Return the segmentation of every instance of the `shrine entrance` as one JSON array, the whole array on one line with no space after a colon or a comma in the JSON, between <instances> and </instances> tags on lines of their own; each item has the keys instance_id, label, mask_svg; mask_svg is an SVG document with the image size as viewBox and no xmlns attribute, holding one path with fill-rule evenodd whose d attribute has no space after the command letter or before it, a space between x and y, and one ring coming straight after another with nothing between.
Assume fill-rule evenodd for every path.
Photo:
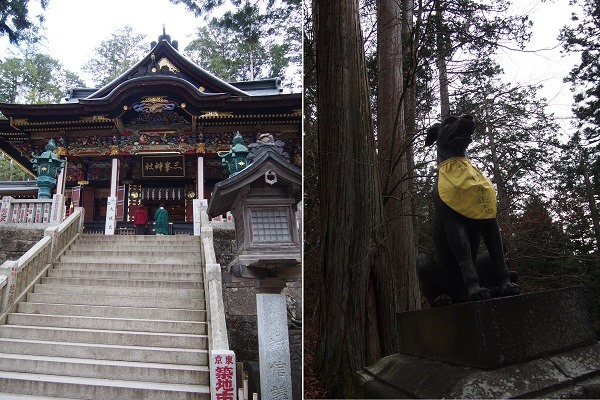
<instances>
[{"instance_id":1,"label":"shrine entrance","mask_svg":"<svg viewBox=\"0 0 600 400\"><path fill-rule=\"evenodd\" d=\"M139 191L140 201L147 207L149 216L152 219L156 210L163 204L165 208L168 212L170 221L176 221L180 222L187 221L186 215L187 203L189 202L186 197L186 193L193 200L195 193L190 193L191 189L186 190L185 185L174 187L162 187L158 188L142 187ZM138 207L130 207L133 209ZM129 215L132 215L131 210Z\"/></svg>"}]
</instances>

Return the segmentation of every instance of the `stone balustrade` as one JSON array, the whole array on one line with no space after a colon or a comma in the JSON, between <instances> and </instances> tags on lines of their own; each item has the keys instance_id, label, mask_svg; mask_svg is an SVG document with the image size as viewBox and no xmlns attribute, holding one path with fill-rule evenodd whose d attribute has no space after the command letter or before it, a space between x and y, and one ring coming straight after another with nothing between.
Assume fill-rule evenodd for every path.
<instances>
[{"instance_id":1,"label":"stone balustrade","mask_svg":"<svg viewBox=\"0 0 600 400\"><path fill-rule=\"evenodd\" d=\"M44 277L52 264L83 231L84 212L82 208L77 207L70 217L57 226L50 226L44 232L44 237L16 261L9 260L3 263L0 267L0 324L5 323L7 314L11 312L18 302L32 290L34 285Z\"/></svg>"},{"instance_id":2,"label":"stone balustrade","mask_svg":"<svg viewBox=\"0 0 600 400\"><path fill-rule=\"evenodd\" d=\"M204 274L204 281L208 327L208 339L209 343L211 394L212 399L226 398L230 395L235 399L236 371L236 361L234 352L229 349L229 345L225 317L225 311L222 292L221 266L217 262L213 242L213 228L210 223L206 210L207 206L200 206L200 213L201 235L204 263L205 267Z\"/></svg>"},{"instance_id":3,"label":"stone balustrade","mask_svg":"<svg viewBox=\"0 0 600 400\"><path fill-rule=\"evenodd\" d=\"M65 214L64 195L54 195L53 199L15 199L10 196L3 196L0 208L0 224L23 225L39 224L54 225L60 224Z\"/></svg>"}]
</instances>

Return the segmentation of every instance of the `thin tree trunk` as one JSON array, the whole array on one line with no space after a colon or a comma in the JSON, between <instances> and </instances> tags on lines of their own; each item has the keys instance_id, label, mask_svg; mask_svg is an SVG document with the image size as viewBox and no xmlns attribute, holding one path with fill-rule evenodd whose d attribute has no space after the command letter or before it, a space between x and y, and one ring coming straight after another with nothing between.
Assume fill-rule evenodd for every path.
<instances>
[{"instance_id":1,"label":"thin tree trunk","mask_svg":"<svg viewBox=\"0 0 600 400\"><path fill-rule=\"evenodd\" d=\"M587 199L590 210L591 217L593 225L595 241L596 241L596 254L600 254L600 227L598 215L598 211L596 202L587 166L587 157L582 157L580 165L584 179L586 190Z\"/></svg>"},{"instance_id":2,"label":"thin tree trunk","mask_svg":"<svg viewBox=\"0 0 600 400\"><path fill-rule=\"evenodd\" d=\"M502 233L503 241L503 245L507 260L510 260L512 269L516 268L515 261L515 257L512 257L513 250L512 237L512 226L510 220L509 204L510 204L505 183L502 177L499 157L497 153L494 130L490 122L489 113L491 109L491 105L486 103L485 118L485 130L488 137L492 159L492 166L493 176L497 190L497 217Z\"/></svg>"},{"instance_id":3,"label":"thin tree trunk","mask_svg":"<svg viewBox=\"0 0 600 400\"><path fill-rule=\"evenodd\" d=\"M378 29L377 33L378 87L377 113L380 173L384 205L385 225L385 240L389 258L389 262L393 269L396 288L396 306L398 311L414 310L420 307L420 295L416 269L416 251L412 212L412 198L410 190L409 168L412 145L405 126L404 105L406 100L404 90L402 23L402 5L396 0L377 0L377 13Z\"/></svg>"},{"instance_id":4,"label":"thin tree trunk","mask_svg":"<svg viewBox=\"0 0 600 400\"><path fill-rule=\"evenodd\" d=\"M443 120L450 115L450 107L448 82L447 63L446 64L447 50L445 44L445 40L443 22L443 8L440 3L440 0L435 0L434 4L436 15L436 53L437 51L436 62L438 70L439 80L440 104L441 120Z\"/></svg>"},{"instance_id":5,"label":"thin tree trunk","mask_svg":"<svg viewBox=\"0 0 600 400\"><path fill-rule=\"evenodd\" d=\"M320 243L319 259L322 276L320 311L320 331L315 358L315 370L332 397L353 397L352 374L383 356L397 351L395 312L393 305L393 284L382 244L382 230L383 214L377 170L372 119L362 37L360 28L358 0L315 0L313 4L316 24L318 139L319 145Z\"/></svg>"}]
</instances>

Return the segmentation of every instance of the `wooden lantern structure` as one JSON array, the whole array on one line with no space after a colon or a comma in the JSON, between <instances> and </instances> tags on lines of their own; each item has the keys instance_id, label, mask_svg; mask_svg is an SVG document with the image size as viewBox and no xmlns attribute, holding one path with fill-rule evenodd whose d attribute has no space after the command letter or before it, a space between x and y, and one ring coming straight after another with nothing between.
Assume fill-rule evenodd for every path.
<instances>
[{"instance_id":1,"label":"wooden lantern structure","mask_svg":"<svg viewBox=\"0 0 600 400\"><path fill-rule=\"evenodd\" d=\"M279 293L285 286L285 280L295 279L301 277L301 241L297 216L297 205L301 199L302 170L287 161L280 144L274 141L272 135L262 135L256 143L250 145L249 164L246 168L227 179L216 184L208 208L208 216L214 217L231 211L234 217L238 252L232 264L232 272L235 277L257 280L257 286L262 292Z\"/></svg>"}]
</instances>

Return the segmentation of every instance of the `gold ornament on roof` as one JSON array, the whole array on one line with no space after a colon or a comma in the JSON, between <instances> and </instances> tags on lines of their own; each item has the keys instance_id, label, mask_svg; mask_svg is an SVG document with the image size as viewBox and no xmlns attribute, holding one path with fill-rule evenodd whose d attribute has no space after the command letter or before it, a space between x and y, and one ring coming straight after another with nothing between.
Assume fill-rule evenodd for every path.
<instances>
[{"instance_id":1,"label":"gold ornament on roof","mask_svg":"<svg viewBox=\"0 0 600 400\"><path fill-rule=\"evenodd\" d=\"M90 122L94 123L101 122L111 122L111 120L107 118L107 115L93 115L95 116L90 116L80 117L80 121L85 122Z\"/></svg>"},{"instance_id":2,"label":"gold ornament on roof","mask_svg":"<svg viewBox=\"0 0 600 400\"><path fill-rule=\"evenodd\" d=\"M168 96L143 96L142 98L142 102L149 103L163 103L167 102L166 97Z\"/></svg>"},{"instance_id":3,"label":"gold ornament on roof","mask_svg":"<svg viewBox=\"0 0 600 400\"><path fill-rule=\"evenodd\" d=\"M111 156L115 156L119 155L119 147L117 145L113 145L109 147L110 155Z\"/></svg>"},{"instance_id":4,"label":"gold ornament on roof","mask_svg":"<svg viewBox=\"0 0 600 400\"><path fill-rule=\"evenodd\" d=\"M61 146L55 149L54 152L58 157L61 157L67 155L67 149Z\"/></svg>"},{"instance_id":5,"label":"gold ornament on roof","mask_svg":"<svg viewBox=\"0 0 600 400\"><path fill-rule=\"evenodd\" d=\"M206 152L205 145L204 143L198 143L196 146L196 153L200 154L204 154Z\"/></svg>"},{"instance_id":6,"label":"gold ornament on roof","mask_svg":"<svg viewBox=\"0 0 600 400\"><path fill-rule=\"evenodd\" d=\"M200 118L205 118L224 117L233 117L233 112L227 112L209 111L205 111L203 115L200 116Z\"/></svg>"},{"instance_id":7,"label":"gold ornament on roof","mask_svg":"<svg viewBox=\"0 0 600 400\"><path fill-rule=\"evenodd\" d=\"M158 62L159 67L167 66L171 72L179 72L179 68L178 70L167 58L163 57Z\"/></svg>"}]
</instances>

